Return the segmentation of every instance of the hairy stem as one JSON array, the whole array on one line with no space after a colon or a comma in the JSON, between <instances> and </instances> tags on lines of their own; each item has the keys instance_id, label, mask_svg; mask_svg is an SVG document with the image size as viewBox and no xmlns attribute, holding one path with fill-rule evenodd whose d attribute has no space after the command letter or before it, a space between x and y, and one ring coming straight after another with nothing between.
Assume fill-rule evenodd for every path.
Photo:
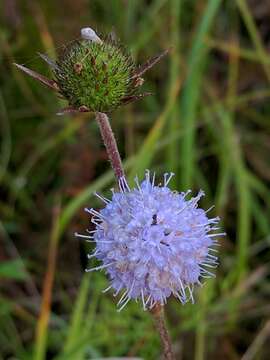
<instances>
[{"instance_id":1,"label":"hairy stem","mask_svg":"<svg viewBox=\"0 0 270 360\"><path fill-rule=\"evenodd\" d=\"M166 360L175 360L175 357L172 350L172 344L169 333L166 326L165 322L163 306L159 304L156 304L153 309L150 310L151 314L152 314L155 321L156 329L158 330L162 344L163 348L163 359Z\"/></svg>"},{"instance_id":2,"label":"hairy stem","mask_svg":"<svg viewBox=\"0 0 270 360\"><path fill-rule=\"evenodd\" d=\"M124 176L124 172L120 155L118 149L116 141L110 124L108 117L105 113L97 112L96 113L96 120L97 120L102 137L110 162L116 176L117 180Z\"/></svg>"}]
</instances>

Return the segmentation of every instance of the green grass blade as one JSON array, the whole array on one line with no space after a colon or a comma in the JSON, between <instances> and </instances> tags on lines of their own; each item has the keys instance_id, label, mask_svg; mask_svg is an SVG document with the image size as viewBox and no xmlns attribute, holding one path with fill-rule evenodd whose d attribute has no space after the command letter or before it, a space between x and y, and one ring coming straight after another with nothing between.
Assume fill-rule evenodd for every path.
<instances>
[{"instance_id":1,"label":"green grass blade","mask_svg":"<svg viewBox=\"0 0 270 360\"><path fill-rule=\"evenodd\" d=\"M22 261L23 260L17 259L16 260L2 261L0 265L0 279L13 279L19 281L27 280L28 276L27 272L25 270L25 266Z\"/></svg>"},{"instance_id":2,"label":"green grass blade","mask_svg":"<svg viewBox=\"0 0 270 360\"><path fill-rule=\"evenodd\" d=\"M88 298L89 294L90 282L90 278L86 273L82 279L79 291L73 312L70 326L68 331L67 338L63 351L64 354L69 352L71 350L81 337L81 332L84 326L84 319L85 321L84 313Z\"/></svg>"},{"instance_id":3,"label":"green grass blade","mask_svg":"<svg viewBox=\"0 0 270 360\"><path fill-rule=\"evenodd\" d=\"M171 25L171 32L170 41L173 48L170 59L170 81L168 94L169 98L172 95L173 89L177 80L181 76L180 61L181 55L180 46L181 36L180 19L182 3L182 0L171 0L170 3ZM168 151L167 156L168 170L173 172L177 175L171 180L171 186L175 188L178 181L179 160L176 155L178 150L178 143L175 141L171 141L168 146ZM168 120L168 133L172 135L178 132L180 127L180 113L178 104L176 103L173 108L171 115Z\"/></svg>"},{"instance_id":4,"label":"green grass blade","mask_svg":"<svg viewBox=\"0 0 270 360\"><path fill-rule=\"evenodd\" d=\"M230 157L233 168L237 193L237 246L237 250L235 266L233 273L233 278L240 280L247 270L248 258L248 248L250 237L251 216L250 205L250 190L243 158L239 144L239 141L235 132L233 126L230 116L224 109L219 109L218 114L222 123L224 132L223 136L226 143L224 150Z\"/></svg>"},{"instance_id":5,"label":"green grass blade","mask_svg":"<svg viewBox=\"0 0 270 360\"><path fill-rule=\"evenodd\" d=\"M172 96L168 99L164 110L157 119L151 129L141 147L137 155L136 154L136 159L132 167L129 177L131 183L136 175L141 176L150 165L153 158L155 154L156 149L156 145L161 135L164 128L166 122L171 113L174 106L181 83L179 78L175 85Z\"/></svg>"},{"instance_id":6,"label":"green grass blade","mask_svg":"<svg viewBox=\"0 0 270 360\"><path fill-rule=\"evenodd\" d=\"M210 30L221 2L221 0L209 0L206 6L199 26L196 33L190 53L187 60L188 68L187 78L180 105L181 105L181 117L182 125L186 131L186 135L183 139L180 152L182 166L181 167L182 185L184 189L189 187L192 185L195 165L195 138L194 123L195 123L201 88L203 73L207 52L207 47L205 47L204 40Z\"/></svg>"},{"instance_id":7,"label":"green grass blade","mask_svg":"<svg viewBox=\"0 0 270 360\"><path fill-rule=\"evenodd\" d=\"M263 43L260 37L259 32L257 28L252 15L247 4L246 0L237 0L236 2L245 23L248 31L253 42L258 55L258 56L261 60L262 65L268 80L269 82L270 80L270 69L269 64L266 63L269 61L269 56L263 45Z\"/></svg>"}]
</instances>

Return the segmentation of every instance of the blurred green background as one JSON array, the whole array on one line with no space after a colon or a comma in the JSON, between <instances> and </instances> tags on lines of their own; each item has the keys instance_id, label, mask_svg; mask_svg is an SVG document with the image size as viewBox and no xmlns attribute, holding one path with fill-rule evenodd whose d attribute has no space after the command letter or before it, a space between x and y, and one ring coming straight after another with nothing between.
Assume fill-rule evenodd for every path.
<instances>
[{"instance_id":1,"label":"blurred green background","mask_svg":"<svg viewBox=\"0 0 270 360\"><path fill-rule=\"evenodd\" d=\"M38 50L54 58L64 44L78 37L82 26L92 26L100 35L114 30L123 43L127 45L138 63L173 45L173 50L169 56L147 73L144 90L154 92L153 96L113 112L111 119L129 179L138 174L141 178L146 168L153 169L160 178L165 171L173 171L176 175L171 185L180 191L204 189L207 195L201 203L206 208L216 204L211 216L219 215L228 236L220 241L220 262L216 279L209 281L195 293L196 304L183 306L172 298L166 308L168 324L172 335L177 359L269 359L270 315L269 254L270 236L270 161L269 105L270 89L270 0L242 0L112 0L41 0L3 0L0 4L0 153L0 359L92 359L111 356L137 356L148 360L160 358L159 336L155 333L151 317L137 303L131 303L120 313L116 312L116 300L111 293L101 294L108 284L104 272L85 274L87 246L74 237L74 231L83 232L90 220L83 210L85 206L98 208L102 205L93 195L94 190L109 195L110 189L115 184L94 118L88 115L58 117L54 114L64 104L54 94L20 72L11 64L15 61L48 75L50 71L37 55Z\"/></svg>"}]
</instances>

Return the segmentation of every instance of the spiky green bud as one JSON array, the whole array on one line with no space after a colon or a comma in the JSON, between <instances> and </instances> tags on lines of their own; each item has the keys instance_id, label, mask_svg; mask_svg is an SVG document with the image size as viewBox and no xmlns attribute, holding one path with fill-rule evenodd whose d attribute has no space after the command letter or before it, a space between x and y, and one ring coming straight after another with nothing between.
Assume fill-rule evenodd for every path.
<instances>
[{"instance_id":1,"label":"spiky green bud","mask_svg":"<svg viewBox=\"0 0 270 360\"><path fill-rule=\"evenodd\" d=\"M39 53L41 57L51 68L55 76L54 80L49 79L41 74L22 65L15 64L17 68L56 92L62 97L68 100L70 105L56 113L60 115L68 113L81 112L107 112L111 111L120 105L122 105L139 100L151 94L147 92L138 94L138 90L145 80L141 76L160 60L164 56L168 53L168 50L163 51L162 53L150 59L143 65L136 67L130 54L125 51L123 47L109 37L104 40L100 39L93 29L89 28L81 28L81 35L82 39L71 42L65 49L56 62L51 59L46 55Z\"/></svg>"},{"instance_id":2,"label":"spiky green bud","mask_svg":"<svg viewBox=\"0 0 270 360\"><path fill-rule=\"evenodd\" d=\"M108 112L120 105L123 98L134 93L134 81L131 80L131 75L135 67L130 55L125 53L119 45L111 41L95 42L87 40L79 40L68 47L61 56L54 71L57 82L61 92L71 105L77 108L84 106L91 111Z\"/></svg>"}]
</instances>

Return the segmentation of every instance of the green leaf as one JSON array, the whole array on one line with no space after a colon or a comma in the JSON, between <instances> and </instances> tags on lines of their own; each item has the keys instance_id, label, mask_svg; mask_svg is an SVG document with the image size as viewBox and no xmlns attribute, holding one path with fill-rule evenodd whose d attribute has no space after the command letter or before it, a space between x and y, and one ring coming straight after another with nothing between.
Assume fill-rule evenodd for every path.
<instances>
[{"instance_id":1,"label":"green leaf","mask_svg":"<svg viewBox=\"0 0 270 360\"><path fill-rule=\"evenodd\" d=\"M3 262L0 265L0 278L4 278L18 280L25 280L29 277L25 270L25 267L22 261L18 259L14 260L11 260Z\"/></svg>"}]
</instances>

